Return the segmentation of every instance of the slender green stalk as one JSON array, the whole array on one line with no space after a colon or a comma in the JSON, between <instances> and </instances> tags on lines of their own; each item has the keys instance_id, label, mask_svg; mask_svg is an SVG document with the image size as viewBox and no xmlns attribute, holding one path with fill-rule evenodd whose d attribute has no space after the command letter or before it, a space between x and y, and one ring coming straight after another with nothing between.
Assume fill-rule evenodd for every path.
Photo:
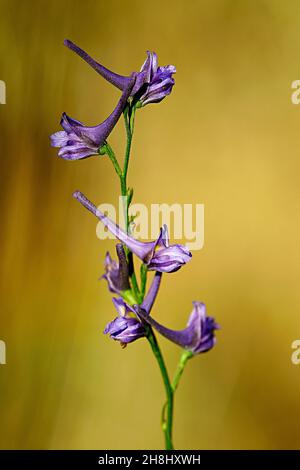
<instances>
[{"instance_id":1,"label":"slender green stalk","mask_svg":"<svg viewBox=\"0 0 300 470\"><path fill-rule=\"evenodd\" d=\"M144 299L146 290L147 280L147 266L143 263L141 266L140 270L141 286L141 298Z\"/></svg>"},{"instance_id":2,"label":"slender green stalk","mask_svg":"<svg viewBox=\"0 0 300 470\"><path fill-rule=\"evenodd\" d=\"M123 175L125 178L125 183L126 181L127 175L129 162L131 147L134 128L134 123L135 109L133 108L127 107L124 113L125 126L126 130L127 140L127 144L125 154L123 170Z\"/></svg>"},{"instance_id":3,"label":"slender green stalk","mask_svg":"<svg viewBox=\"0 0 300 470\"><path fill-rule=\"evenodd\" d=\"M122 173L120 177L121 191L123 197L123 201L125 205L124 209L125 219L125 229L128 233L129 229L129 213L128 215L130 201L129 200L127 184L127 177L130 155L133 133L133 127L130 126L130 113L134 114L136 110L132 109L128 105L124 112L124 117L127 139L127 143L125 153L123 169ZM136 295L140 300L140 292L135 273L134 268L132 252L128 252L128 260L130 265L132 286Z\"/></svg>"},{"instance_id":4,"label":"slender green stalk","mask_svg":"<svg viewBox=\"0 0 300 470\"><path fill-rule=\"evenodd\" d=\"M138 284L136 277L135 271L133 270L131 274L131 279L133 288L138 297L139 301L140 304L143 299L141 299L141 296ZM132 254L130 251L129 256L129 258L132 258Z\"/></svg>"},{"instance_id":5,"label":"slender green stalk","mask_svg":"<svg viewBox=\"0 0 300 470\"><path fill-rule=\"evenodd\" d=\"M116 157L113 150L109 144L107 143L105 144L105 148L104 150L110 159L114 167L116 172L120 179L122 176L122 171L120 167Z\"/></svg>"},{"instance_id":6,"label":"slender green stalk","mask_svg":"<svg viewBox=\"0 0 300 470\"><path fill-rule=\"evenodd\" d=\"M129 206L129 202L127 184L127 176L131 149L133 133L133 121L131 121L132 116L136 113L134 108L132 109L129 104L123 113L124 117L126 131L127 141L124 160L123 169L121 173L120 179L122 196L124 197L124 201L125 205L124 209L125 215L125 227L128 232L129 218L128 214Z\"/></svg>"},{"instance_id":7,"label":"slender green stalk","mask_svg":"<svg viewBox=\"0 0 300 470\"><path fill-rule=\"evenodd\" d=\"M165 436L165 442L166 450L174 450L172 439L173 410L173 389L171 385L165 363L159 346L157 342L156 336L154 334L152 329L148 328L147 338L150 344L159 366L163 380L165 388L167 398L167 402L164 408L167 412L167 417L162 422L162 426Z\"/></svg>"},{"instance_id":8,"label":"slender green stalk","mask_svg":"<svg viewBox=\"0 0 300 470\"><path fill-rule=\"evenodd\" d=\"M172 386L173 392L175 392L177 388L187 362L193 355L190 351L184 350L183 350L173 379Z\"/></svg>"},{"instance_id":9,"label":"slender green stalk","mask_svg":"<svg viewBox=\"0 0 300 470\"><path fill-rule=\"evenodd\" d=\"M183 349L180 359L171 385L172 393L172 397L173 403L174 401L174 396L180 380L188 360L192 357L193 357L193 355L190 351L184 350ZM162 427L166 426L168 422L168 414L166 420L165 416L166 412L167 411L169 415L169 400L168 398L162 409ZM171 427L172 425L172 420L171 422ZM174 403L173 404L174 407Z\"/></svg>"}]
</instances>

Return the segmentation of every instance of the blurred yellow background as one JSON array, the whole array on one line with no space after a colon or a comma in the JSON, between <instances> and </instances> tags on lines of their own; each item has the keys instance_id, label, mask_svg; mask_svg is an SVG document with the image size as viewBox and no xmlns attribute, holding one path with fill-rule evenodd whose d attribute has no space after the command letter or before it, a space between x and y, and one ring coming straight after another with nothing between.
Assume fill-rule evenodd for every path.
<instances>
[{"instance_id":1,"label":"blurred yellow background","mask_svg":"<svg viewBox=\"0 0 300 470\"><path fill-rule=\"evenodd\" d=\"M160 322L178 329L184 326L191 309L191 300L201 300L222 326L215 349L190 361L176 396L174 443L177 448L234 449L295 448L299 446L299 418L300 366L291 365L291 341L300 338L299 241L299 143L300 107L291 103L291 82L300 78L300 6L298 1L210 0L162 2L67 0L32 1L0 0L0 79L7 83L7 104L0 106L1 189L0 272L1 305L0 338L7 343L7 365L0 366L0 448L27 449L161 448L160 411L165 397L162 382L148 344L141 339L124 350L101 333L115 313L105 283L97 280L103 270L104 251L114 248L113 241L100 242L95 236L96 220L72 199L73 190L80 189L96 202L117 202L119 187L109 161L104 157L69 163L57 158L57 151L49 146L48 136L58 129L62 111L92 126L107 117L120 94L63 44L64 37L71 39L111 69L126 74L141 67L147 49L157 51L160 65L173 64L177 66L176 84L171 95L158 105L150 105L138 112L128 184L135 187L135 203L205 203L205 247L195 252L191 263L174 275L166 275L153 313ZM160 340L171 372L175 367L179 353L178 347ZM125 139L121 123L109 140L120 155Z\"/></svg>"}]
</instances>

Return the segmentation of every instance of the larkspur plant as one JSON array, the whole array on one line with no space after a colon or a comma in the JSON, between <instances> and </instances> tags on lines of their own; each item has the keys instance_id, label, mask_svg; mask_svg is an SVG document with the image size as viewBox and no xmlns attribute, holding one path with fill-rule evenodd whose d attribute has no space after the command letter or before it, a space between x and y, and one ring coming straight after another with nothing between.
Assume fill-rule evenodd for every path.
<instances>
[{"instance_id":1,"label":"larkspur plant","mask_svg":"<svg viewBox=\"0 0 300 470\"><path fill-rule=\"evenodd\" d=\"M119 241L116 245L117 260L113 259L108 252L105 258L105 271L102 277L107 281L108 288L115 296L112 300L118 315L104 328L104 333L120 343L122 347L141 338L146 338L149 342L160 369L166 393L166 400L162 414L162 427L165 437L166 449L173 449L172 432L174 395L187 361L196 355L210 350L215 344L215 331L218 327L213 318L206 315L206 306L200 302L193 302L193 309L185 329L177 331L166 327L157 322L150 314L159 290L163 274L176 272L191 259L191 254L185 246L178 244L170 245L167 227L162 227L157 239L152 242L142 242L135 239L131 232L131 226L128 213L134 190L127 187L127 176L134 126L135 112L149 103L158 103L171 93L174 83L173 74L177 71L173 65L158 67L156 53L147 51L147 58L139 72L134 72L128 76L116 74L91 58L87 53L67 39L64 44L81 57L107 81L123 92L114 110L106 120L97 126L89 127L63 113L61 123L63 130L55 133L50 137L52 146L59 148L58 156L66 160L78 160L95 155L102 156L107 155L112 163L120 182L121 193L124 203L125 226L124 230L112 221L79 191L75 191L73 196L98 219ZM171 382L154 330L182 348L182 352L174 378ZM112 148L108 143L107 139L123 113L127 138L123 168L119 163ZM139 283L134 266L134 255L141 261ZM151 285L146 293L147 276L149 271L155 271Z\"/></svg>"}]
</instances>

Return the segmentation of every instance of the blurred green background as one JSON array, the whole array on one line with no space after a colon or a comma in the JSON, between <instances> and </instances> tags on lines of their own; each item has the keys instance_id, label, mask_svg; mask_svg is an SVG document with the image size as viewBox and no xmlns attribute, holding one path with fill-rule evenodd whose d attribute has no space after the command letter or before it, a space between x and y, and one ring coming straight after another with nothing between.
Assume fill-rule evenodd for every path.
<instances>
[{"instance_id":1,"label":"blurred green background","mask_svg":"<svg viewBox=\"0 0 300 470\"><path fill-rule=\"evenodd\" d=\"M7 365L0 366L0 448L16 449L162 448L163 444L159 415L165 396L158 369L147 343L141 340L124 349L100 333L115 313L105 283L96 280L102 272L105 250L113 248L113 241L100 242L95 235L96 221L72 199L72 190L80 189L96 202L117 202L119 186L107 158L95 158L73 163L58 160L56 150L49 147L48 136L58 129L62 110L91 126L106 118L120 95L79 58L63 46L63 38L72 39L108 67L125 74L142 66L146 49L156 50L161 65L172 63L177 66L176 83L172 95L158 105L150 105L138 113L128 184L135 187L135 201L148 203L205 203L205 247L194 253L192 262L176 274L165 276L154 313L161 322L175 328L184 327L193 299L202 300L221 325L216 349L189 362L176 397L174 442L177 448L237 449L242 448L297 448L299 444L299 410L300 367L291 364L291 342L300 337L299 296L299 141L300 107L291 103L291 82L300 78L300 6L298 1L213 0L162 2L67 0L30 1L0 0L0 78L7 84L7 104L0 106L1 189L0 272L1 305L0 338L7 344ZM178 347L160 340L171 371L175 368L179 353ZM109 140L119 153L123 149L124 133L121 124Z\"/></svg>"}]
</instances>

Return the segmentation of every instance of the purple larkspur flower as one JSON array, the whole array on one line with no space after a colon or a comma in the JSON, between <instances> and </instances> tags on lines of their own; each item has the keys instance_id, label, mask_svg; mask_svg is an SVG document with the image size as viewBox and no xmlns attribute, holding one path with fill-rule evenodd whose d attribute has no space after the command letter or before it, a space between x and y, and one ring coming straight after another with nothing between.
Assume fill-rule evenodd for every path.
<instances>
[{"instance_id":1,"label":"purple larkspur flower","mask_svg":"<svg viewBox=\"0 0 300 470\"><path fill-rule=\"evenodd\" d=\"M122 244L118 243L116 246L116 250L118 258L118 261L112 259L109 252L106 253L104 267L105 265L105 274L101 277L107 281L109 290L114 293L119 294L123 291L130 289L129 278L129 273L128 264L126 259L126 255Z\"/></svg>"},{"instance_id":2,"label":"purple larkspur flower","mask_svg":"<svg viewBox=\"0 0 300 470\"><path fill-rule=\"evenodd\" d=\"M137 316L153 327L155 329L163 336L185 349L195 354L206 352L210 350L214 345L216 341L214 331L219 328L212 317L206 315L206 308L204 303L198 302L193 302L194 307L187 324L186 328L182 330L173 330L165 327L152 318L147 311L142 308L142 306L135 305L134 308L137 314Z\"/></svg>"},{"instance_id":3,"label":"purple larkspur flower","mask_svg":"<svg viewBox=\"0 0 300 470\"><path fill-rule=\"evenodd\" d=\"M119 298L112 298L113 302L116 309L119 315L112 321L108 323L103 333L109 335L113 339L119 341L121 345L125 345L145 336L145 330L141 322L133 313L133 309L129 307L123 299Z\"/></svg>"},{"instance_id":4,"label":"purple larkspur flower","mask_svg":"<svg viewBox=\"0 0 300 470\"><path fill-rule=\"evenodd\" d=\"M80 122L67 116L64 112L61 121L61 125L64 130L62 131L58 131L50 136L51 146L60 148L58 156L66 160L74 160L83 159L98 154L100 149L105 143L107 138L110 134L118 121L125 107L135 82L135 75L132 75L129 80L115 109L105 121L98 125L91 127L85 126Z\"/></svg>"},{"instance_id":5,"label":"purple larkspur flower","mask_svg":"<svg viewBox=\"0 0 300 470\"><path fill-rule=\"evenodd\" d=\"M147 79L141 94L139 98L139 102L141 106L151 103L157 103L161 101L168 95L170 94L175 83L173 76L174 73L176 73L176 68L172 65L162 66L158 67L157 62L157 54L154 52L147 51L148 56L146 60L141 69L141 72L146 72Z\"/></svg>"},{"instance_id":6,"label":"purple larkspur flower","mask_svg":"<svg viewBox=\"0 0 300 470\"><path fill-rule=\"evenodd\" d=\"M80 203L97 217L113 235L128 247L130 251L143 261L147 266L148 270L153 270L161 272L175 272L190 260L192 256L189 250L184 246L180 244L169 245L167 226L164 226L161 230L158 239L152 242L142 242L129 235L100 211L100 210L79 191L75 191L73 195Z\"/></svg>"},{"instance_id":7,"label":"purple larkspur flower","mask_svg":"<svg viewBox=\"0 0 300 470\"><path fill-rule=\"evenodd\" d=\"M155 52L147 51L147 58L141 68L140 72L137 72L136 81L134 87L132 88L131 95L140 106L145 106L146 104L159 102L164 98L171 93L173 87L175 82L173 76L177 69L172 65L158 67L157 62L157 56ZM71 41L65 39L64 44L70 49L80 56L84 60L106 80L121 90L125 89L129 81L130 77L117 74L108 69L96 61L83 50Z\"/></svg>"}]
</instances>

